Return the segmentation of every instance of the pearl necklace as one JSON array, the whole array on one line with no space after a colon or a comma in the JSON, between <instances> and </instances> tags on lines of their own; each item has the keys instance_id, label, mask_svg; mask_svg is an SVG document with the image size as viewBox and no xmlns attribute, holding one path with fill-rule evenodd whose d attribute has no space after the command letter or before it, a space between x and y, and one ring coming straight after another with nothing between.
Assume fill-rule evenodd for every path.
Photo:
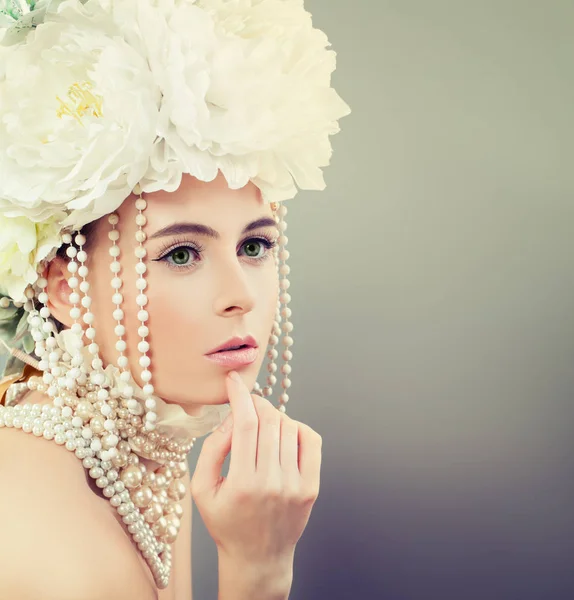
<instances>
[{"instance_id":1,"label":"pearl necklace","mask_svg":"<svg viewBox=\"0 0 574 600\"><path fill-rule=\"evenodd\" d=\"M174 543L179 533L183 511L181 500L185 497L188 487L183 479L187 472L186 456L193 446L195 438L190 441L179 441L156 432L148 432L142 417L128 413L126 400L109 399L105 404L97 398L94 384L88 383L77 388L74 393L62 394L63 406L48 404L24 404L13 406L0 406L0 427L13 427L54 442L72 452L81 460L84 467L121 518L150 568L158 588L163 589L168 586L172 562L170 544ZM25 385L28 390L46 393L47 387L39 377L31 377ZM155 470L148 470L137 454L164 464Z\"/></svg>"}]
</instances>

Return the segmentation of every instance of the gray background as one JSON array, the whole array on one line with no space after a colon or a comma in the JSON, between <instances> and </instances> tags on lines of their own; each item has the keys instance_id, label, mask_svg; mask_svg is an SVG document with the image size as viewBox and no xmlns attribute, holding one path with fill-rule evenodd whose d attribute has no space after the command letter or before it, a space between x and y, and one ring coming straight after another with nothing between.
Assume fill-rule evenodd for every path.
<instances>
[{"instance_id":1,"label":"gray background","mask_svg":"<svg viewBox=\"0 0 574 600\"><path fill-rule=\"evenodd\" d=\"M305 193L288 202L294 335L293 384L288 414L320 431L324 440L321 493L297 550L292 600L340 599L423 600L571 600L574 596L574 369L574 177L572 168L574 156L574 2L570 0L521 1L499 0L306 0L316 25L327 32L339 59L334 85L353 110L333 139L334 153L324 193ZM194 518L194 598L204 600L217 598L217 563L214 545L196 511ZM199 441L190 458L193 466L202 445Z\"/></svg>"},{"instance_id":2,"label":"gray background","mask_svg":"<svg viewBox=\"0 0 574 600\"><path fill-rule=\"evenodd\" d=\"M334 84L354 112L341 121L342 132L333 138L334 154L324 193L304 193L288 203L294 336L293 385L288 414L321 432L324 444L321 493L297 550L292 599L477 600L571 600L574 596L574 206L574 1L306 0L316 25L327 32L339 59ZM197 600L216 598L216 554L197 512L194 524L194 589Z\"/></svg>"}]
</instances>

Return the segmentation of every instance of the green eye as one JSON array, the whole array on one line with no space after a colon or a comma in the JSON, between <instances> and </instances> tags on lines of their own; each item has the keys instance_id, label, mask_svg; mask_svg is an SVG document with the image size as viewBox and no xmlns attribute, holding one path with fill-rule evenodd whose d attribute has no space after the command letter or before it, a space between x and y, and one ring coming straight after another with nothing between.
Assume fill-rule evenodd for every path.
<instances>
[{"instance_id":1,"label":"green eye","mask_svg":"<svg viewBox=\"0 0 574 600\"><path fill-rule=\"evenodd\" d=\"M173 261L177 265L185 265L189 261L191 257L191 252L186 248L182 247L177 249L170 255Z\"/></svg>"},{"instance_id":2,"label":"green eye","mask_svg":"<svg viewBox=\"0 0 574 600\"><path fill-rule=\"evenodd\" d=\"M253 240L244 245L245 251L247 256L254 258L254 257L258 257L262 245L261 241Z\"/></svg>"}]
</instances>

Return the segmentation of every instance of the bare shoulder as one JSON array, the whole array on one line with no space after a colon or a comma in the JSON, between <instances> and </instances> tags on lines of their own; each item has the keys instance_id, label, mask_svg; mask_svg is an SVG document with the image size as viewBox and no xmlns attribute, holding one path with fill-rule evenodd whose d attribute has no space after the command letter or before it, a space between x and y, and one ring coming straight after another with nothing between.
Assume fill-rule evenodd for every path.
<instances>
[{"instance_id":1,"label":"bare shoulder","mask_svg":"<svg viewBox=\"0 0 574 600\"><path fill-rule=\"evenodd\" d=\"M152 600L158 597L150 574L131 539L116 518L108 502L94 493L87 482L85 470L79 459L72 453L54 443L17 430L0 428L0 476L2 483L0 494L0 513L2 517L2 542L0 546L0 589L12 599L36 598L65 600L81 598L85 600L122 599Z\"/></svg>"}]
</instances>

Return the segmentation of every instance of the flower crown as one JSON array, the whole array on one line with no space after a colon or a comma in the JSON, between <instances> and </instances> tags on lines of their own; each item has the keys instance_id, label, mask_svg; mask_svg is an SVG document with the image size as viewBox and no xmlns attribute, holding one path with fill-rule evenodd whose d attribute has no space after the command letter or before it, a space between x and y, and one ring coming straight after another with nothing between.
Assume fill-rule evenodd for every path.
<instances>
[{"instance_id":1,"label":"flower crown","mask_svg":"<svg viewBox=\"0 0 574 600\"><path fill-rule=\"evenodd\" d=\"M0 294L17 302L24 302L26 289L35 284L41 265L52 259L63 241L61 236L116 210L139 183L142 192L177 191L185 172L203 181L212 181L220 170L233 190L252 182L261 190L264 202L277 202L294 197L298 189L323 190L325 185L321 168L329 164L332 151L329 136L339 131L338 120L351 110L329 84L336 60L325 33L313 27L301 0L5 0L0 1L0 272ZM14 325L7 326L5 312L0 319L11 333Z\"/></svg>"}]
</instances>

